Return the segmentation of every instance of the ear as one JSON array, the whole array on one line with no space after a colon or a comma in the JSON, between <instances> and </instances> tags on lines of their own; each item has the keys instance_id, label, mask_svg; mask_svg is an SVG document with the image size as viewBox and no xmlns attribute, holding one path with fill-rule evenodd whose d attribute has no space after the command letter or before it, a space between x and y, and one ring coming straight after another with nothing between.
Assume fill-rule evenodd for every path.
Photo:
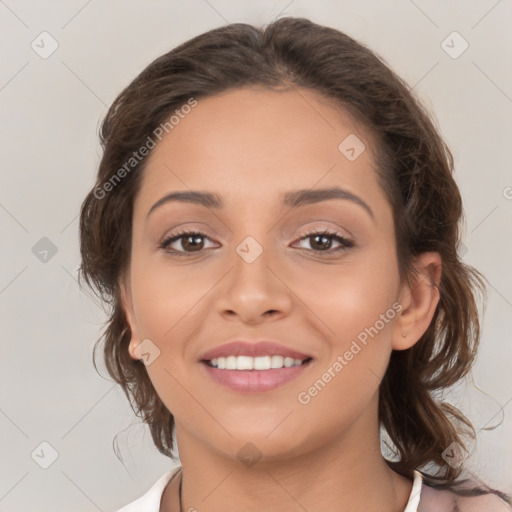
<instances>
[{"instance_id":1,"label":"ear","mask_svg":"<svg viewBox=\"0 0 512 512\"><path fill-rule=\"evenodd\" d=\"M426 252L417 256L414 265L417 270L417 274L413 276L411 283L404 283L401 289L399 303L403 306L394 325L392 348L396 350L404 350L413 346L421 337L429 327L439 301L439 288L442 272L442 260L440 254L436 252Z\"/></svg>"},{"instance_id":2,"label":"ear","mask_svg":"<svg viewBox=\"0 0 512 512\"><path fill-rule=\"evenodd\" d=\"M137 360L140 358L136 356L135 350L141 342L134 313L130 282L128 277L124 277L120 279L121 304L131 333L131 339L128 348L129 353L132 358Z\"/></svg>"}]
</instances>

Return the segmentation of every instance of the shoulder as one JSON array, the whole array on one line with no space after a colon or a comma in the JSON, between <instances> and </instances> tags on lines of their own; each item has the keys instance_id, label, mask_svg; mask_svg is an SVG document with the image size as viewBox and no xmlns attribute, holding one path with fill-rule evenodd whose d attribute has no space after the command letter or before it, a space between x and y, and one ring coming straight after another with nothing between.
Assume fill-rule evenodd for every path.
<instances>
[{"instance_id":1,"label":"shoulder","mask_svg":"<svg viewBox=\"0 0 512 512\"><path fill-rule=\"evenodd\" d=\"M421 489L420 501L417 512L511 512L510 506L502 499L498 495L491 492L475 496L465 495L469 487L462 488L462 494L452 489L447 489L441 490L430 487L424 483Z\"/></svg>"},{"instance_id":2,"label":"shoulder","mask_svg":"<svg viewBox=\"0 0 512 512\"><path fill-rule=\"evenodd\" d=\"M117 510L114 512L159 512L160 508L160 504L164 489L171 480L179 471L180 467L176 467L163 474L153 485L153 486L137 499Z\"/></svg>"}]
</instances>

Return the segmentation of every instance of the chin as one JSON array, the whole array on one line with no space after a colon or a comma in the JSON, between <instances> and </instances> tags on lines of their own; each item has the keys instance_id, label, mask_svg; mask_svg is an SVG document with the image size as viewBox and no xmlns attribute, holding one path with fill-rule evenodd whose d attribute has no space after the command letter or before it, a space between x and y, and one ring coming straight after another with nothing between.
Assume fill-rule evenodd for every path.
<instances>
[{"instance_id":1,"label":"chin","mask_svg":"<svg viewBox=\"0 0 512 512\"><path fill-rule=\"evenodd\" d=\"M215 449L221 452L224 456L235 459L236 458L249 467L254 463L274 462L281 460L286 460L307 453L310 448L310 437L301 432L302 436L293 432L281 425L276 428L277 422L272 429L263 429L253 425L252 428L232 428L228 429L233 438L224 437L223 442L215 444Z\"/></svg>"}]
</instances>

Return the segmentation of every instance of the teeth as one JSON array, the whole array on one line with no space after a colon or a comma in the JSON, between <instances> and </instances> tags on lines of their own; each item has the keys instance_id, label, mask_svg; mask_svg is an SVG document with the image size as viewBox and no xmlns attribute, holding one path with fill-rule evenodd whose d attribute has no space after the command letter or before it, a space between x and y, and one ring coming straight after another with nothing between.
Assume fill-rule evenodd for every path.
<instances>
[{"instance_id":1,"label":"teeth","mask_svg":"<svg viewBox=\"0 0 512 512\"><path fill-rule=\"evenodd\" d=\"M294 359L290 357L275 356L262 356L253 358L249 356L235 356L221 357L210 361L211 365L219 369L236 370L260 370L279 369L277 368L300 366L304 360L298 359Z\"/></svg>"}]
</instances>

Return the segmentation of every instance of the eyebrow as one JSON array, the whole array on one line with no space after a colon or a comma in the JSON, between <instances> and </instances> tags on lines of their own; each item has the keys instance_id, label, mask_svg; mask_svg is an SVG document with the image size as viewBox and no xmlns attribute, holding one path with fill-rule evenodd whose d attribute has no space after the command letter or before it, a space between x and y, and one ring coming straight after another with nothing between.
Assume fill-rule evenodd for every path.
<instances>
[{"instance_id":1,"label":"eyebrow","mask_svg":"<svg viewBox=\"0 0 512 512\"><path fill-rule=\"evenodd\" d=\"M373 212L366 202L356 195L339 187L336 186L327 188L314 190L304 189L287 192L281 196L281 201L283 206L292 209L329 200L338 199L351 201L366 210L373 220L375 220ZM222 198L216 193L196 191L188 190L190 191L178 191L172 192L164 196L155 203L153 205L148 212L147 217L155 210L161 206L170 202L180 202L194 204L213 209L222 209L224 205Z\"/></svg>"}]
</instances>

